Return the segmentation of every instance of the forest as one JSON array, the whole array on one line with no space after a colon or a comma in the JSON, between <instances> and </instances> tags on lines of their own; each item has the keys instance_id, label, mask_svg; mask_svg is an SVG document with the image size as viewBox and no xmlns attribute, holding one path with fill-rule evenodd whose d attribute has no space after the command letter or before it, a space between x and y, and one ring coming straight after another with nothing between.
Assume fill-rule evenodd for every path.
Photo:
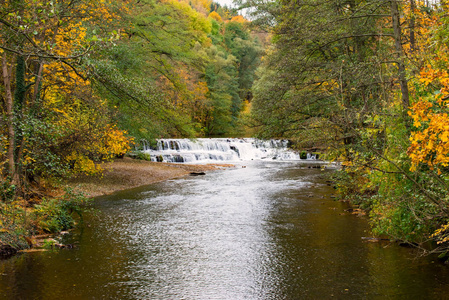
<instances>
[{"instance_id":1,"label":"forest","mask_svg":"<svg viewBox=\"0 0 449 300\"><path fill-rule=\"evenodd\" d=\"M234 0L240 10L228 8L207 0L53 0L11 0L0 2L0 49L2 77L0 83L0 244L18 248L27 247L26 237L43 232L56 232L70 228L89 202L86 198L69 190L63 191L57 188L64 179L79 174L97 175L102 173L101 162L111 160L139 147L142 141L153 143L157 138L168 137L256 136L264 139L281 138L290 140L295 150L318 152L327 160L341 162L343 167L332 178L341 199L347 200L368 212L373 233L419 247L428 253L437 252L444 256L449 249L449 74L449 5L446 1L390 0Z\"/></svg>"},{"instance_id":2,"label":"forest","mask_svg":"<svg viewBox=\"0 0 449 300\"><path fill-rule=\"evenodd\" d=\"M377 1L336 1L318 0L265 2L255 0L240 3L244 6L258 8L251 10L254 21L265 27L272 28L272 46L267 51L267 58L258 70L259 78L253 88L252 115L262 137L279 136L293 140L297 148L324 151L329 160L342 161L342 171L336 173L334 179L341 198L350 201L368 212L374 234L422 248L426 253L435 252L445 257L448 249L449 231L449 167L449 120L448 116L449 94L448 60L449 32L448 1Z\"/></svg>"}]
</instances>

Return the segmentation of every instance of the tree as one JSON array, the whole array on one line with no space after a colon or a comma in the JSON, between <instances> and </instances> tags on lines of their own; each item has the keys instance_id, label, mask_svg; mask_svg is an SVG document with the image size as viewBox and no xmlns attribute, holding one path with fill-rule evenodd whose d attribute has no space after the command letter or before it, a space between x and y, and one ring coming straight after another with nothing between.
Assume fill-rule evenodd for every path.
<instances>
[{"instance_id":1,"label":"tree","mask_svg":"<svg viewBox=\"0 0 449 300\"><path fill-rule=\"evenodd\" d=\"M343 170L336 175L338 189L342 196L370 211L371 222L374 234L385 234L395 239L420 244L432 238L441 244L435 251L447 251L449 226L447 167L449 162L447 148L448 137L447 94L447 4L443 2L428 6L424 3L412 1L298 1L294 3L279 0L278 9L270 11L275 23L273 40L274 46L260 72L260 79L254 87L253 115L261 129L261 135L268 137L287 137L297 141L296 147L304 149L325 148L328 156L343 160Z\"/></svg>"},{"instance_id":2,"label":"tree","mask_svg":"<svg viewBox=\"0 0 449 300\"><path fill-rule=\"evenodd\" d=\"M222 135L231 133L233 134L238 133L241 129L241 125L239 121L239 116L243 109L244 102L252 99L251 87L255 79L255 71L260 62L260 57L262 53L262 49L257 39L252 36L246 21L241 16L239 18L225 22L219 22L211 18L212 30L209 36L213 44L206 52L210 61L206 68L205 76L209 91L210 91L211 109L207 119L206 132L209 135Z\"/></svg>"},{"instance_id":3,"label":"tree","mask_svg":"<svg viewBox=\"0 0 449 300\"><path fill-rule=\"evenodd\" d=\"M210 30L210 24L205 16L196 11L184 2L172 1L153 1L149 0L140 2L131 6L129 11L122 16L122 38L117 41L115 46L106 49L92 60L97 86L102 95L110 99L110 103L118 108L120 112L117 116L119 122L124 127L129 129L130 133L138 139L145 139L149 140L164 136L194 136L196 127L191 117L193 97L197 91L197 83L202 80L198 75L203 72L207 58L202 50L208 43L207 34Z\"/></svg>"},{"instance_id":4,"label":"tree","mask_svg":"<svg viewBox=\"0 0 449 300\"><path fill-rule=\"evenodd\" d=\"M98 38L88 31L89 23L102 18L104 25L112 21L113 17L108 8L110 3L85 0L51 2L53 1L15 1L5 1L0 10L0 46L2 58L2 67L3 81L1 87L4 102L3 119L1 131L7 133L7 155L8 165L6 172L13 185L17 185L22 192L28 183L39 177L38 168L29 168L33 164L45 163L45 160L37 162L35 156L40 151L34 151L37 144L43 147L47 155L38 158L47 158L54 163L64 159L47 146L43 143L37 143L36 129L55 129L59 126L56 119L45 118L54 108L52 104L70 99L64 109L71 107L70 101L82 100L82 96L76 92L85 92L89 83L81 67L83 59L89 52ZM57 169L56 165L47 165L47 169ZM69 115L71 111L60 111L62 115Z\"/></svg>"},{"instance_id":5,"label":"tree","mask_svg":"<svg viewBox=\"0 0 449 300\"><path fill-rule=\"evenodd\" d=\"M264 128L276 129L278 134L301 141L310 147L314 147L309 138L304 139L308 134L307 129L323 133L317 137L313 134L315 140L321 140L320 144L315 145L320 147L348 145L353 143L357 137L359 128L367 127L366 120L380 111L379 101L388 101L383 93L389 81L384 65L387 60L385 48L391 35L385 25L388 21L387 2L371 1L303 1L299 3L280 2L273 39L275 47L270 55L265 68L273 71L263 78L256 91L254 106L255 116ZM263 113L277 110L280 102L284 116L269 118ZM271 121L281 125L269 124ZM284 119L281 123L279 117Z\"/></svg>"}]
</instances>

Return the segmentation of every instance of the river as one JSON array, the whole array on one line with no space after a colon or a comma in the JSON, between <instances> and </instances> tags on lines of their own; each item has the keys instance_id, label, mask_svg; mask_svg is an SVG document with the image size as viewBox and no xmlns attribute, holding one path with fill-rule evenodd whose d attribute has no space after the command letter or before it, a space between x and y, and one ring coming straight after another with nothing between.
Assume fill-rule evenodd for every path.
<instances>
[{"instance_id":1,"label":"river","mask_svg":"<svg viewBox=\"0 0 449 300\"><path fill-rule=\"evenodd\" d=\"M324 175L327 171L311 168L304 162L280 162L259 160L237 164L236 168L211 172L203 176L182 178L97 198L95 202L96 213L87 216L83 227L65 237L65 243L75 243L75 249L27 253L0 262L0 299L7 299L443 299L449 295L449 268L429 257L419 258L413 250L389 242L374 243L361 239L370 235L366 218L345 212L346 204L335 200L333 187L327 186Z\"/></svg>"}]
</instances>

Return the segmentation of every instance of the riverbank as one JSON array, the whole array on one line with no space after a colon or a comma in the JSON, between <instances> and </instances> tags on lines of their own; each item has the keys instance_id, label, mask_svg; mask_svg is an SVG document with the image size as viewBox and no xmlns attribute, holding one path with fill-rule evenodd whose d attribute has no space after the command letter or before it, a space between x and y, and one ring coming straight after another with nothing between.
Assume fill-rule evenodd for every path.
<instances>
[{"instance_id":1,"label":"riverbank","mask_svg":"<svg viewBox=\"0 0 449 300\"><path fill-rule=\"evenodd\" d=\"M110 194L122 190L129 189L154 183L190 175L193 172L206 172L224 168L229 168L234 166L230 164L212 164L200 165L180 164L153 162L125 157L122 159L117 159L112 162L109 162L102 165L104 171L101 176L87 176L83 175L72 178L67 181L65 185L76 192L80 192L84 194L88 197L93 197Z\"/></svg>"}]
</instances>

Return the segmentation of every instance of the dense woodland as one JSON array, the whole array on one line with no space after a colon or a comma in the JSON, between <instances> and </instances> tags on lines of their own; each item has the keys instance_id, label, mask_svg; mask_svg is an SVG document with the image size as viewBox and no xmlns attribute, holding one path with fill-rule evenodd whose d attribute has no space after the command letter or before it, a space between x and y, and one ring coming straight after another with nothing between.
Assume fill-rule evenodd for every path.
<instances>
[{"instance_id":1,"label":"dense woodland","mask_svg":"<svg viewBox=\"0 0 449 300\"><path fill-rule=\"evenodd\" d=\"M250 0L240 4L251 8L255 24L272 29L272 47L258 72L260 79L254 84L252 110L255 124L259 126L261 137L284 137L295 141L297 148L326 151L328 159L341 161L344 169L335 175L336 186L342 199L350 201L368 211L374 234L384 236L443 254L448 250L449 230L449 120L448 116L449 94L449 7L447 1L345 0L268 1Z\"/></svg>"},{"instance_id":2,"label":"dense woodland","mask_svg":"<svg viewBox=\"0 0 449 300\"><path fill-rule=\"evenodd\" d=\"M428 251L447 253L449 243L449 119L447 112L449 101L449 4L445 1L391 0L306 0L291 1L239 0L234 1L245 13L245 19L235 11L207 0L101 0L16 0L0 2L0 47L2 79L0 83L0 226L0 244L26 248L23 237L31 234L64 230L74 225L73 214L84 210L85 198L70 191L55 193L53 189L62 179L79 174L101 174L101 162L123 155L143 141L152 141L161 137L243 136L255 133L260 138L288 138L298 150L320 152L328 159L342 162L343 167L333 178L340 197L368 211L374 234L409 243Z\"/></svg>"}]
</instances>

